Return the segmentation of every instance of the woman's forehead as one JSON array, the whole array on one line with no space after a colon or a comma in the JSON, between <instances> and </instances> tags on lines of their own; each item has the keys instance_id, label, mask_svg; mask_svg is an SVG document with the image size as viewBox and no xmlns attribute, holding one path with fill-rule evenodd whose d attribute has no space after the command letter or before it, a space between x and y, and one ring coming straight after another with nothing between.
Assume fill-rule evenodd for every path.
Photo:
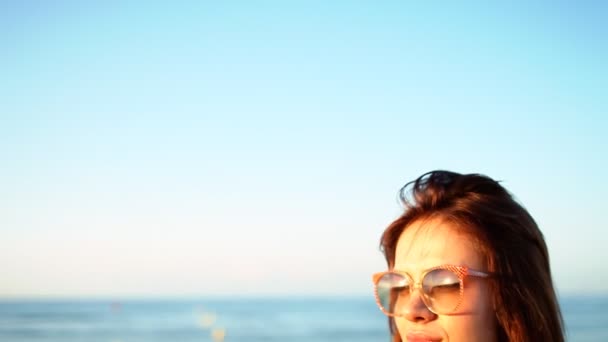
<instances>
[{"instance_id":1,"label":"woman's forehead","mask_svg":"<svg viewBox=\"0 0 608 342\"><path fill-rule=\"evenodd\" d=\"M394 268L402 270L421 270L440 265L447 264L465 266L477 269L482 268L482 259L474 244L470 238L450 223L440 219L416 220L406 227L398 240L396 248Z\"/></svg>"}]
</instances>

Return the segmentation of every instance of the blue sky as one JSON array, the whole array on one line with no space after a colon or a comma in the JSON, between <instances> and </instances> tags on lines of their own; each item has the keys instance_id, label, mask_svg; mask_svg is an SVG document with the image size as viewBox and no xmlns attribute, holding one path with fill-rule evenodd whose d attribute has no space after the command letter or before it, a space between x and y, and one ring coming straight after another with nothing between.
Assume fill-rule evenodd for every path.
<instances>
[{"instance_id":1,"label":"blue sky","mask_svg":"<svg viewBox=\"0 0 608 342\"><path fill-rule=\"evenodd\" d=\"M579 3L413 5L400 2L180 2L171 6L135 1L129 3L31 2L0 4L0 160L0 268L3 272L0 296L60 296L336 293L371 295L371 274L386 267L377 246L381 232L399 213L396 192L406 182L434 168L483 173L500 180L528 208L543 230L550 248L554 276L560 293L608 293L606 222L600 214L605 207L608 121L605 94L608 87L606 5L591 2Z\"/></svg>"}]
</instances>

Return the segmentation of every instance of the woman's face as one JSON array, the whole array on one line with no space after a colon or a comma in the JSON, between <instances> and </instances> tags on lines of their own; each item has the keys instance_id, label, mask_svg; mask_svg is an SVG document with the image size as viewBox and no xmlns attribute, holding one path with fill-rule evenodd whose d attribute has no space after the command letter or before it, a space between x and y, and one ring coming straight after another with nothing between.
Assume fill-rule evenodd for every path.
<instances>
[{"instance_id":1,"label":"woman's face","mask_svg":"<svg viewBox=\"0 0 608 342\"><path fill-rule=\"evenodd\" d=\"M465 278L463 300L454 313L448 314L435 314L426 307L420 295L420 291L416 289L403 308L402 317L395 317L395 322L399 333L403 341L414 342L447 342L489 342L496 341L495 333L496 329L494 313L486 279L470 276ZM396 249L394 269L409 272L415 283L419 283L422 272L436 266L445 265L465 266L475 270L486 271L482 258L469 238L459 232L448 223L436 220L415 221L407 227L399 238Z\"/></svg>"}]
</instances>

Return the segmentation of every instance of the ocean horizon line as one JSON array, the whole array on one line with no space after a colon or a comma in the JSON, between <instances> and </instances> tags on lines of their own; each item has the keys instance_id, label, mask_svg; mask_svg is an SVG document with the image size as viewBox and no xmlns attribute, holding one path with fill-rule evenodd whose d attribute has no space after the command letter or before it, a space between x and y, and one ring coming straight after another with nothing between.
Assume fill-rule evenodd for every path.
<instances>
[{"instance_id":1,"label":"ocean horizon line","mask_svg":"<svg viewBox=\"0 0 608 342\"><path fill-rule=\"evenodd\" d=\"M203 294L102 294L78 295L50 294L38 295L34 294L14 295L0 295L0 302L31 301L184 301L209 300L213 301L220 300L248 300L271 299L290 299L294 300L301 299L317 299L321 300L326 299L369 299L374 302L373 291L369 293L347 293L343 294L329 293L257 293L237 294L231 293L211 294L207 293ZM608 292L570 292L557 292L558 299L596 299L600 298L604 299L608 299Z\"/></svg>"}]
</instances>

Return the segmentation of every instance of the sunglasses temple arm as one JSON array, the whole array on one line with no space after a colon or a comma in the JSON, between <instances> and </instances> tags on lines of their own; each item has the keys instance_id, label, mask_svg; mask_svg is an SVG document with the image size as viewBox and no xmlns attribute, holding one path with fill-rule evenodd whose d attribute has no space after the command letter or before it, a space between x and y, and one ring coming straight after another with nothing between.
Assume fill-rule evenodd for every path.
<instances>
[{"instance_id":1,"label":"sunglasses temple arm","mask_svg":"<svg viewBox=\"0 0 608 342\"><path fill-rule=\"evenodd\" d=\"M472 276L481 277L488 277L489 275L489 274L484 272L472 270L468 269L470 270L467 270L467 274Z\"/></svg>"}]
</instances>

